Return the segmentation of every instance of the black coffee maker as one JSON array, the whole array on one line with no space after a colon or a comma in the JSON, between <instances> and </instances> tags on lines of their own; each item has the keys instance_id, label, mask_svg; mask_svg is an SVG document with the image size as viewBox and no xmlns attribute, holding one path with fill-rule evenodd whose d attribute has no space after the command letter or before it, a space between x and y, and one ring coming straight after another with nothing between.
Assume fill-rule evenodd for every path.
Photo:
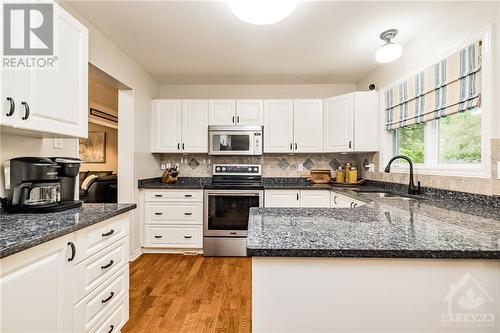
<instances>
[{"instance_id":1,"label":"black coffee maker","mask_svg":"<svg viewBox=\"0 0 500 333\"><path fill-rule=\"evenodd\" d=\"M81 161L73 158L55 158L22 157L10 159L10 189L7 193L7 200L3 202L4 210L11 213L44 213L60 211L81 206L82 202L74 199L75 195L76 175L77 177Z\"/></svg>"}]
</instances>

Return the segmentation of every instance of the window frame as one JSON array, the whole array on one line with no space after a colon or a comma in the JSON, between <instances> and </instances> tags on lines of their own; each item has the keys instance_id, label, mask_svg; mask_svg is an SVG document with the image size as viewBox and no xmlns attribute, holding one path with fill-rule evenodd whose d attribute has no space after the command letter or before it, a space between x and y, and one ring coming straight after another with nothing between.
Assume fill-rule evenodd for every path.
<instances>
[{"instance_id":1,"label":"window frame","mask_svg":"<svg viewBox=\"0 0 500 333\"><path fill-rule=\"evenodd\" d=\"M487 178L491 178L491 131L492 129L491 116L493 108L492 87L492 69L493 49L492 28L490 25L487 30L475 34L454 48L434 59L428 64L420 69L380 90L380 96L381 122L382 127L380 144L379 165L379 172L382 172L389 160L393 157L396 150L396 136L394 131L387 131L385 128L385 115L384 94L389 88L414 76L423 70L463 48L477 40L482 38L482 74L481 119L481 163L447 164L443 163L439 163L439 129L438 120L434 120L426 123L424 135L424 164L414 164L415 174L454 176ZM391 169L391 172L398 173L408 173L408 165L395 163Z\"/></svg>"}]
</instances>

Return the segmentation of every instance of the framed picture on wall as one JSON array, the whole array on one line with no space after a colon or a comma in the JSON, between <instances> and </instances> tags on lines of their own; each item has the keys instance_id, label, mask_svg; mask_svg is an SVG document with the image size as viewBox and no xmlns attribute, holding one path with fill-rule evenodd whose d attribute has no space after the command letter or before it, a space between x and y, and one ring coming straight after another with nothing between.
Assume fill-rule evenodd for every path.
<instances>
[{"instance_id":1,"label":"framed picture on wall","mask_svg":"<svg viewBox=\"0 0 500 333\"><path fill-rule=\"evenodd\" d=\"M87 163L106 163L106 132L90 132L87 139L80 139L79 144L79 149L80 159Z\"/></svg>"}]
</instances>

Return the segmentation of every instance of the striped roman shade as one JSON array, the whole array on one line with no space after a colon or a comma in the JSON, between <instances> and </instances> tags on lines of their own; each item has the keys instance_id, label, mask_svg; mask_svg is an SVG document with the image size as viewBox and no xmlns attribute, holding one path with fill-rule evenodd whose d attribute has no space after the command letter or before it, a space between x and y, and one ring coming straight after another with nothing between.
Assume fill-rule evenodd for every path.
<instances>
[{"instance_id":1,"label":"striped roman shade","mask_svg":"<svg viewBox=\"0 0 500 333\"><path fill-rule=\"evenodd\" d=\"M386 129L390 130L425 122L476 108L480 106L481 96L481 40L472 44L430 67L413 77L393 87L385 92Z\"/></svg>"}]
</instances>

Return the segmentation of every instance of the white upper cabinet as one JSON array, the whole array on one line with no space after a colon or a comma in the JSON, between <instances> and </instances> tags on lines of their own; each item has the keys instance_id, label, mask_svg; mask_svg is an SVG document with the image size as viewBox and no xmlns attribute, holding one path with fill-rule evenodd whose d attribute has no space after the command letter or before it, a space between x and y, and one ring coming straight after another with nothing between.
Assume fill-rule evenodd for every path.
<instances>
[{"instance_id":1,"label":"white upper cabinet","mask_svg":"<svg viewBox=\"0 0 500 333\"><path fill-rule=\"evenodd\" d=\"M236 122L236 100L229 100L223 99L225 100L209 100L209 118L208 125L234 125Z\"/></svg>"},{"instance_id":2,"label":"white upper cabinet","mask_svg":"<svg viewBox=\"0 0 500 333\"><path fill-rule=\"evenodd\" d=\"M369 151L378 151L379 133L378 93L375 91L368 92L355 92L330 98L325 100L324 143L324 152Z\"/></svg>"},{"instance_id":3,"label":"white upper cabinet","mask_svg":"<svg viewBox=\"0 0 500 333\"><path fill-rule=\"evenodd\" d=\"M182 139L181 150L186 152L195 153L208 153L208 101L204 100L182 100Z\"/></svg>"},{"instance_id":4,"label":"white upper cabinet","mask_svg":"<svg viewBox=\"0 0 500 333\"><path fill-rule=\"evenodd\" d=\"M319 99L312 99L308 100L264 100L264 153L293 152L322 152L322 139L323 101Z\"/></svg>"},{"instance_id":5,"label":"white upper cabinet","mask_svg":"<svg viewBox=\"0 0 500 333\"><path fill-rule=\"evenodd\" d=\"M264 153L293 152L293 140L294 142L293 133L293 107L294 105L293 100L264 100Z\"/></svg>"},{"instance_id":6,"label":"white upper cabinet","mask_svg":"<svg viewBox=\"0 0 500 333\"><path fill-rule=\"evenodd\" d=\"M21 129L62 136L79 137L87 137L88 111L88 32L86 28L58 5L54 2L53 6L54 20L54 54L57 58L53 68L24 70L20 69L14 71L2 69L2 125L9 126L15 126ZM15 106L10 113L10 97ZM23 36L15 32L13 36Z\"/></svg>"},{"instance_id":7,"label":"white upper cabinet","mask_svg":"<svg viewBox=\"0 0 500 333\"><path fill-rule=\"evenodd\" d=\"M181 148L182 112L182 105L180 100L153 100L152 105L152 152L180 152Z\"/></svg>"},{"instance_id":8,"label":"white upper cabinet","mask_svg":"<svg viewBox=\"0 0 500 333\"><path fill-rule=\"evenodd\" d=\"M343 152L353 150L354 111L354 94L347 94L327 99L325 99L324 124L324 152Z\"/></svg>"},{"instance_id":9,"label":"white upper cabinet","mask_svg":"<svg viewBox=\"0 0 500 333\"><path fill-rule=\"evenodd\" d=\"M248 99L244 100L230 100L223 99L219 100L209 100L209 119L208 121L209 125L263 125L263 101L261 100Z\"/></svg>"},{"instance_id":10,"label":"white upper cabinet","mask_svg":"<svg viewBox=\"0 0 500 333\"><path fill-rule=\"evenodd\" d=\"M322 134L323 122L323 100L319 99L312 99L308 100L294 100L294 152L321 152L323 148L323 138Z\"/></svg>"},{"instance_id":11,"label":"white upper cabinet","mask_svg":"<svg viewBox=\"0 0 500 333\"><path fill-rule=\"evenodd\" d=\"M236 124L241 125L263 125L263 109L264 109L262 100L236 100Z\"/></svg>"},{"instance_id":12,"label":"white upper cabinet","mask_svg":"<svg viewBox=\"0 0 500 333\"><path fill-rule=\"evenodd\" d=\"M177 153L181 152L200 153L204 153L208 152L208 145L207 141L208 135L208 101L204 100L154 100L152 104L152 146L151 151L157 153Z\"/></svg>"}]
</instances>

